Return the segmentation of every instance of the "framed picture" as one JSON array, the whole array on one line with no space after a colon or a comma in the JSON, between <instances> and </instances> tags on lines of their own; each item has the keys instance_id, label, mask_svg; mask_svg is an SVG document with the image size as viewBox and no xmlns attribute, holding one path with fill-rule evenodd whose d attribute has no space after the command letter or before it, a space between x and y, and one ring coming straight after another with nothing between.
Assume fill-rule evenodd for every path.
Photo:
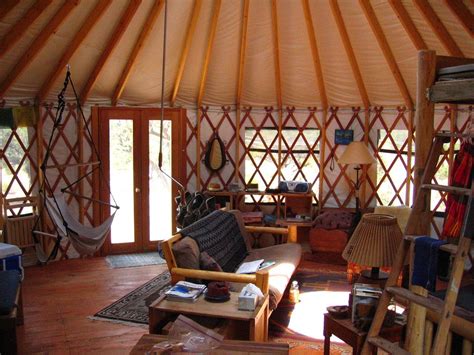
<instances>
[{"instance_id":1,"label":"framed picture","mask_svg":"<svg viewBox=\"0 0 474 355\"><path fill-rule=\"evenodd\" d=\"M349 145L353 140L353 130L337 129L335 131L335 144L344 145Z\"/></svg>"}]
</instances>

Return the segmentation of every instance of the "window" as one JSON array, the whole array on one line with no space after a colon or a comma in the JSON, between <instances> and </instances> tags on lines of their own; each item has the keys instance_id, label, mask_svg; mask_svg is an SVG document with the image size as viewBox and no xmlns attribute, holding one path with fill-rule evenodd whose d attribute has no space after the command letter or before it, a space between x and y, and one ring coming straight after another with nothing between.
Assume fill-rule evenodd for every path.
<instances>
[{"instance_id":1,"label":"window","mask_svg":"<svg viewBox=\"0 0 474 355\"><path fill-rule=\"evenodd\" d=\"M317 192L318 185L317 180L319 176L319 146L320 130L313 128L307 128L302 132L296 128L289 127L282 130L281 149L281 172L283 180L293 180L306 181L312 183L313 187L313 191ZM268 187L272 188L276 188L278 183L278 151L279 149L278 128L265 127L260 129L250 128L245 128L245 143L247 150L245 157L245 183L257 183L260 191ZM271 197L269 196L261 202L271 202Z\"/></svg>"},{"instance_id":2,"label":"window","mask_svg":"<svg viewBox=\"0 0 474 355\"><path fill-rule=\"evenodd\" d=\"M31 151L34 141L30 141L29 129L25 127L15 129L5 128L0 129L0 146L3 151L3 157L1 163L1 184L2 182L1 190L3 195L9 198L21 197L31 195L31 190L36 174L34 164L31 164L36 153Z\"/></svg>"},{"instance_id":3,"label":"window","mask_svg":"<svg viewBox=\"0 0 474 355\"><path fill-rule=\"evenodd\" d=\"M378 204L389 206L390 205L404 205L409 203L406 200L407 171L408 135L408 130L396 130L388 131L381 129L378 132L378 145L377 180L377 198Z\"/></svg>"}]
</instances>

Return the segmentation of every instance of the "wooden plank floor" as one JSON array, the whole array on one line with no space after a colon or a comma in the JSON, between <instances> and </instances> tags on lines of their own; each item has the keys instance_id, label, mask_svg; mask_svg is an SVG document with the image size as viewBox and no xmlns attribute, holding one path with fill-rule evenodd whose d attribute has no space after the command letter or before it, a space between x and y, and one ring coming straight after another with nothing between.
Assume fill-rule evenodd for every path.
<instances>
[{"instance_id":1,"label":"wooden plank floor","mask_svg":"<svg viewBox=\"0 0 474 355\"><path fill-rule=\"evenodd\" d=\"M94 321L87 318L167 269L165 264L141 267L110 269L104 258L90 258L59 261L43 266L25 267L25 279L23 283L24 325L17 327L19 354L82 354L86 353L115 354L127 354L142 335L149 332L147 327L133 327L101 321Z\"/></svg>"}]
</instances>

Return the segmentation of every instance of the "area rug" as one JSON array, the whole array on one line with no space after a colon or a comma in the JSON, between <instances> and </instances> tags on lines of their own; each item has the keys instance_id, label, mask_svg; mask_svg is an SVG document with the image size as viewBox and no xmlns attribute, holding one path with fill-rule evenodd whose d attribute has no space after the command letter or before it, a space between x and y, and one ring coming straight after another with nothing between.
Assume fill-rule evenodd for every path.
<instances>
[{"instance_id":1,"label":"area rug","mask_svg":"<svg viewBox=\"0 0 474 355\"><path fill-rule=\"evenodd\" d=\"M149 252L147 253L126 254L120 255L110 255L106 257L106 261L111 268L117 268L134 267L152 265L157 265L166 263L166 261L160 256L158 252Z\"/></svg>"},{"instance_id":2,"label":"area rug","mask_svg":"<svg viewBox=\"0 0 474 355\"><path fill-rule=\"evenodd\" d=\"M170 288L171 277L168 271L166 271L146 283L95 314L91 319L113 321L118 323L131 324L142 324L147 325L149 320L148 311L148 306L163 294L167 290Z\"/></svg>"}]
</instances>

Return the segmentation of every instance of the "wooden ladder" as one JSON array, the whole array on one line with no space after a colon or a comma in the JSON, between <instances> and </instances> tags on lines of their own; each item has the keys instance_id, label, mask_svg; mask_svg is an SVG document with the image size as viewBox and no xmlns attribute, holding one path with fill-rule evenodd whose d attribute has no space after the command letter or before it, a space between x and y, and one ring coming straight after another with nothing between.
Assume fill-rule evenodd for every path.
<instances>
[{"instance_id":1,"label":"wooden ladder","mask_svg":"<svg viewBox=\"0 0 474 355\"><path fill-rule=\"evenodd\" d=\"M381 297L361 354L369 354L373 346L394 354L407 354L411 353L379 336L380 331L391 299L395 296L400 299L407 301L411 313L413 304L435 312L439 315L438 327L431 350L431 354L444 354L448 335L461 281L464 268L464 262L469 253L474 227L474 212L473 203L474 185L471 181L471 189L430 184L436 172L436 166L443 147L443 143L448 142L453 135L449 133L440 133L435 135L421 183L409 219L405 236L400 245L385 288ZM444 301L436 302L426 296L426 290L420 287L425 292L423 296L410 290L397 286L397 280L404 266L405 261L413 242L417 237L413 235L417 224L431 222L430 201L430 190L437 190L462 195L468 198L464 220L458 245L446 244L439 248L455 255L452 270Z\"/></svg>"}]
</instances>

